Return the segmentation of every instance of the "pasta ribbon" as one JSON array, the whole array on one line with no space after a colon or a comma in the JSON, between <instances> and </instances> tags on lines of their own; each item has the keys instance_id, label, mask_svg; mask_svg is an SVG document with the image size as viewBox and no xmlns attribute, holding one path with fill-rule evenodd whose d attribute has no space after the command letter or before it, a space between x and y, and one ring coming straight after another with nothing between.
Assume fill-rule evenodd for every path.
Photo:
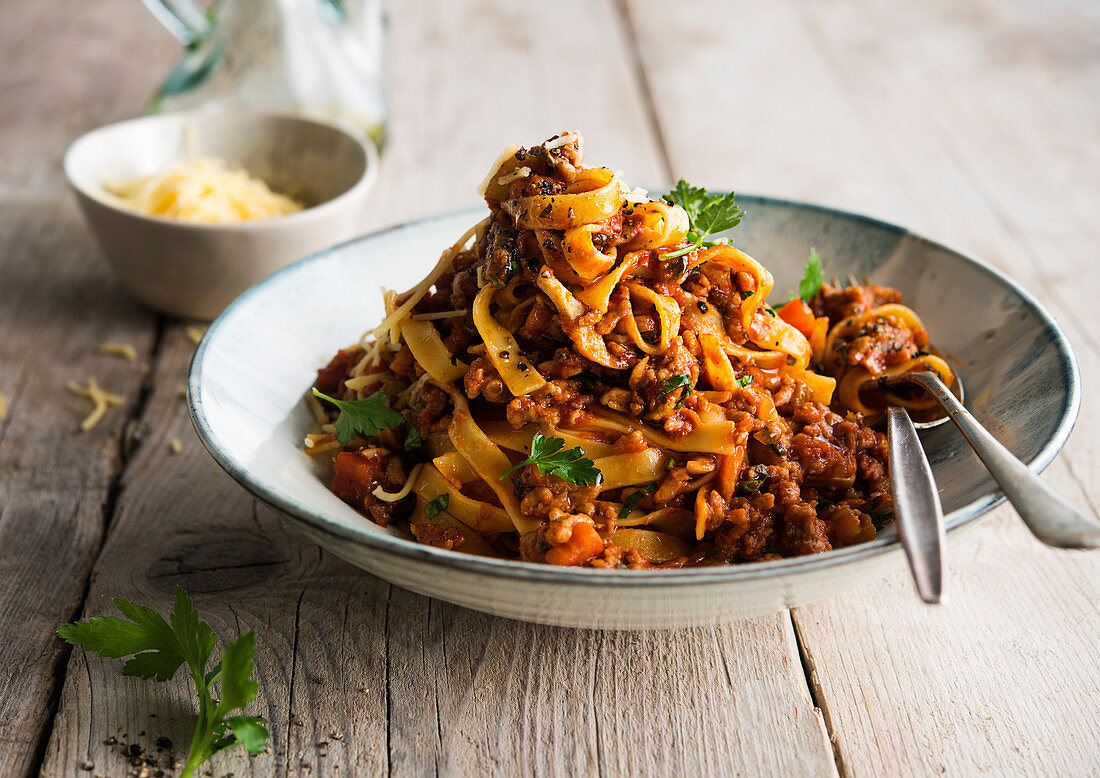
<instances>
[{"instance_id":1,"label":"pasta ribbon","mask_svg":"<svg viewBox=\"0 0 1100 778\"><path fill-rule=\"evenodd\" d=\"M664 467L668 457L656 448L648 448L641 452L616 454L595 459L594 463L604 476L600 485L601 492L626 486L653 482L664 474Z\"/></svg>"},{"instance_id":2,"label":"pasta ribbon","mask_svg":"<svg viewBox=\"0 0 1100 778\"><path fill-rule=\"evenodd\" d=\"M503 201L502 208L516 220L517 226L534 230L545 229L566 230L574 226L608 221L618 211L622 204L623 189L615 173L607 168L589 168L578 172L574 181L567 186L565 193L525 197Z\"/></svg>"},{"instance_id":3,"label":"pasta ribbon","mask_svg":"<svg viewBox=\"0 0 1100 778\"><path fill-rule=\"evenodd\" d=\"M429 321L406 318L400 325L401 335L416 360L438 384L447 385L463 377L469 368L467 364L457 359L444 344L433 324Z\"/></svg>"},{"instance_id":4,"label":"pasta ribbon","mask_svg":"<svg viewBox=\"0 0 1100 778\"><path fill-rule=\"evenodd\" d=\"M794 327L779 317L765 312L759 312L746 332L754 343L762 348L780 352L792 358L797 367L804 368L808 365L812 356L812 348L805 336Z\"/></svg>"},{"instance_id":5,"label":"pasta ribbon","mask_svg":"<svg viewBox=\"0 0 1100 778\"><path fill-rule=\"evenodd\" d=\"M648 561L652 563L662 563L688 556L692 548L687 542L671 535L661 532L642 529L625 528L616 530L612 535L612 542L624 550L636 550Z\"/></svg>"},{"instance_id":6,"label":"pasta ribbon","mask_svg":"<svg viewBox=\"0 0 1100 778\"><path fill-rule=\"evenodd\" d=\"M684 241L690 226L687 213L679 206L670 205L662 200L634 204L631 209L632 213L627 218L633 220L639 227L638 231L632 239L621 247L626 251L659 249L665 247L674 246Z\"/></svg>"},{"instance_id":7,"label":"pasta ribbon","mask_svg":"<svg viewBox=\"0 0 1100 778\"><path fill-rule=\"evenodd\" d=\"M448 431L449 435L457 450L496 495L516 530L521 536L537 529L538 521L521 514L512 482L504 476L511 466L506 456L479 427L472 417L464 397L455 392L451 394L456 406Z\"/></svg>"},{"instance_id":8,"label":"pasta ribbon","mask_svg":"<svg viewBox=\"0 0 1100 778\"><path fill-rule=\"evenodd\" d=\"M755 288L748 297L743 298L740 306L742 325L747 332L757 311L761 308L774 285L774 280L770 273L751 256L727 244L718 245L704 249L699 252L699 263L708 262L725 267L734 273L743 272L750 276L754 281Z\"/></svg>"},{"instance_id":9,"label":"pasta ribbon","mask_svg":"<svg viewBox=\"0 0 1100 778\"><path fill-rule=\"evenodd\" d=\"M582 224L565 231L562 241L562 251L567 262L582 281L588 283L609 270L615 265L616 251L612 248L608 254L597 249L593 241L593 235L602 233L606 228L598 224Z\"/></svg>"},{"instance_id":10,"label":"pasta ribbon","mask_svg":"<svg viewBox=\"0 0 1100 778\"><path fill-rule=\"evenodd\" d=\"M474 324L486 345L486 356L496 369L510 392L517 397L528 394L544 385L546 381L521 350L513 335L493 318L490 308L495 290L491 285L485 285L476 296L472 308Z\"/></svg>"},{"instance_id":11,"label":"pasta ribbon","mask_svg":"<svg viewBox=\"0 0 1100 778\"><path fill-rule=\"evenodd\" d=\"M612 293L621 280L632 271L640 259L646 255L643 253L632 253L625 256L615 269L600 278L577 294L577 298L591 309L605 314L608 310Z\"/></svg>"}]
</instances>

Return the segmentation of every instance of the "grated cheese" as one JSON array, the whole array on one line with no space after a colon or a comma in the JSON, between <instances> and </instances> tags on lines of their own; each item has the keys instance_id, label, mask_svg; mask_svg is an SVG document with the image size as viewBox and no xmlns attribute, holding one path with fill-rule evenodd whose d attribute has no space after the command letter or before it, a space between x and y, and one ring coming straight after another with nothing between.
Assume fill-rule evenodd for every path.
<instances>
[{"instance_id":1,"label":"grated cheese","mask_svg":"<svg viewBox=\"0 0 1100 778\"><path fill-rule=\"evenodd\" d=\"M185 328L185 334L192 343L197 346L201 341L207 328L206 326L196 325L190 325Z\"/></svg>"},{"instance_id":2,"label":"grated cheese","mask_svg":"<svg viewBox=\"0 0 1100 778\"><path fill-rule=\"evenodd\" d=\"M129 182L104 184L104 188L118 199L125 208L141 214L200 223L228 223L276 217L300 211L304 207L300 202L272 191L263 180L252 177L242 169L231 169L222 160L210 158L195 158L177 163L159 174Z\"/></svg>"},{"instance_id":3,"label":"grated cheese","mask_svg":"<svg viewBox=\"0 0 1100 778\"><path fill-rule=\"evenodd\" d=\"M378 499L387 502L396 502L406 497L411 491L424 465L422 463L413 467L403 487L399 492L391 493L384 491L381 486L375 488L371 493Z\"/></svg>"},{"instance_id":4,"label":"grated cheese","mask_svg":"<svg viewBox=\"0 0 1100 778\"><path fill-rule=\"evenodd\" d=\"M543 144L547 151L563 146L578 140L579 136L575 133L564 133L564 134Z\"/></svg>"},{"instance_id":5,"label":"grated cheese","mask_svg":"<svg viewBox=\"0 0 1100 778\"><path fill-rule=\"evenodd\" d=\"M497 173L503 164L521 148L515 144L509 144L500 154L494 163L490 166L489 171L477 189L479 196L484 196Z\"/></svg>"},{"instance_id":6,"label":"grated cheese","mask_svg":"<svg viewBox=\"0 0 1100 778\"><path fill-rule=\"evenodd\" d=\"M456 317L466 315L470 309L456 309L454 310L413 314L409 318L414 320L429 321Z\"/></svg>"},{"instance_id":7,"label":"grated cheese","mask_svg":"<svg viewBox=\"0 0 1100 778\"><path fill-rule=\"evenodd\" d=\"M87 432L94 428L103 418L110 407L121 406L125 400L122 396L104 391L100 387L96 378L90 377L86 387L81 386L74 381L68 381L68 388L72 393L89 400L93 403L93 410L81 423L80 427L82 431Z\"/></svg>"},{"instance_id":8,"label":"grated cheese","mask_svg":"<svg viewBox=\"0 0 1100 778\"><path fill-rule=\"evenodd\" d=\"M508 184L514 181L531 175L532 171L530 167L522 166L515 169L508 173L497 178L497 184L503 186Z\"/></svg>"},{"instance_id":9,"label":"grated cheese","mask_svg":"<svg viewBox=\"0 0 1100 778\"><path fill-rule=\"evenodd\" d=\"M104 342L98 348L98 353L102 355L117 356L122 358L130 362L135 362L137 358L137 352L134 346L128 343Z\"/></svg>"},{"instance_id":10,"label":"grated cheese","mask_svg":"<svg viewBox=\"0 0 1100 778\"><path fill-rule=\"evenodd\" d=\"M173 454L177 454L181 453L182 449L182 441L178 438L172 438L169 442L169 448Z\"/></svg>"},{"instance_id":11,"label":"grated cheese","mask_svg":"<svg viewBox=\"0 0 1100 778\"><path fill-rule=\"evenodd\" d=\"M6 418L7 413L7 400L4 394L0 391L0 419Z\"/></svg>"}]
</instances>

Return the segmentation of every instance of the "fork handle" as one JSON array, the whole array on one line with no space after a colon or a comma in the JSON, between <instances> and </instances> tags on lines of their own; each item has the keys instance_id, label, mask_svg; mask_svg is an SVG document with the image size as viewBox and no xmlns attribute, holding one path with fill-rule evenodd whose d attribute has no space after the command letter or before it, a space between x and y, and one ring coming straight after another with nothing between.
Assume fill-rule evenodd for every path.
<instances>
[{"instance_id":1,"label":"fork handle","mask_svg":"<svg viewBox=\"0 0 1100 778\"><path fill-rule=\"evenodd\" d=\"M962 433L987 468L1030 531L1043 542L1054 547L1088 549L1100 547L1100 521L1086 514L1066 500L1014 456L986 430L950 391L936 375L926 372L914 372L905 375L911 380L918 383L936 399Z\"/></svg>"}]
</instances>

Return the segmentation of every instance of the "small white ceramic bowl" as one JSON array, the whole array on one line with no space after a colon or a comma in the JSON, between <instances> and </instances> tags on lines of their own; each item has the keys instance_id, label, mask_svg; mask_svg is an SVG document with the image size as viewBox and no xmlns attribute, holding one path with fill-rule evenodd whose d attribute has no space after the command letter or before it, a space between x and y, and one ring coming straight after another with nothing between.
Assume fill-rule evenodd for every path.
<instances>
[{"instance_id":1,"label":"small white ceramic bowl","mask_svg":"<svg viewBox=\"0 0 1100 778\"><path fill-rule=\"evenodd\" d=\"M192 361L188 392L192 420L206 448L230 475L309 537L340 556L401 587L497 615L558 625L636 629L692 626L763 614L839 592L905 568L905 558L892 525L873 541L816 555L742 565L657 571L579 569L484 558L421 545L395 527L378 527L335 496L301 444L312 419L302 398L330 357L385 316L379 285L403 290L422 278L442 250L485 214L480 210L434 218L368 235L296 263L251 289L229 307L208 330ZM1068 437L1080 405L1080 375L1071 348L1055 322L1025 291L990 267L902 229L853 214L775 199L737 196L749 215L735 234L736 243L774 271L779 291L795 287L810 246L816 246L831 276L855 275L900 288L925 322L935 343L954 361L967 389L967 406L990 431L1036 471L1050 462ZM950 540L1004 499L995 483L951 424L921 432L940 491Z\"/></svg>"},{"instance_id":2,"label":"small white ceramic bowl","mask_svg":"<svg viewBox=\"0 0 1100 778\"><path fill-rule=\"evenodd\" d=\"M296 116L243 111L224 112L191 112L143 117L101 127L82 136L69 147L64 159L65 173L91 229L125 288L148 306L178 316L210 320L245 289L293 261L356 235L367 195L377 175L378 159L374 145L331 124ZM301 212L269 219L226 224L202 224L145 216L123 209L105 189L104 182L122 182L153 175L190 156L216 157L261 179L275 191L301 200L309 206Z\"/></svg>"}]
</instances>

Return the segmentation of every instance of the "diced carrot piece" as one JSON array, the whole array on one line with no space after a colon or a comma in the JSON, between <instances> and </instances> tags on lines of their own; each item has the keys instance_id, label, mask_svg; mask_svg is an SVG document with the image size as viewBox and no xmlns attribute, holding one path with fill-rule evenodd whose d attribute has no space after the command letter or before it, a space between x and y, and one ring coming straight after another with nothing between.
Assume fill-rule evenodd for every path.
<instances>
[{"instance_id":1,"label":"diced carrot piece","mask_svg":"<svg viewBox=\"0 0 1100 778\"><path fill-rule=\"evenodd\" d=\"M795 298L779 309L778 314L780 318L797 329L808 339L812 335L815 322L815 318L809 306L801 298Z\"/></svg>"},{"instance_id":2,"label":"diced carrot piece","mask_svg":"<svg viewBox=\"0 0 1100 778\"><path fill-rule=\"evenodd\" d=\"M373 483L380 470L380 464L377 457L364 456L361 452L340 452L334 460L334 476L331 488L336 495L346 502L360 509L369 505Z\"/></svg>"},{"instance_id":3,"label":"diced carrot piece","mask_svg":"<svg viewBox=\"0 0 1100 778\"><path fill-rule=\"evenodd\" d=\"M603 540L592 525L586 522L581 521L574 524L571 535L568 541L562 545L554 546L546 553L546 563L562 566L578 566L590 560L602 552L604 547Z\"/></svg>"}]
</instances>

